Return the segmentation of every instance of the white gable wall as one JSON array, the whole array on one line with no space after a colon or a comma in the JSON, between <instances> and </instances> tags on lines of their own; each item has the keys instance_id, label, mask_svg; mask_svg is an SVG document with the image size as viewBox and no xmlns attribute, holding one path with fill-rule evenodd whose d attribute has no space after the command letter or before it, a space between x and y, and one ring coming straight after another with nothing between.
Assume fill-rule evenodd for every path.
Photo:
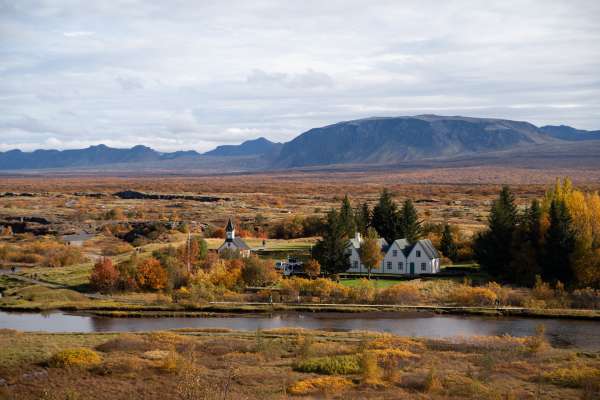
<instances>
[{"instance_id":1,"label":"white gable wall","mask_svg":"<svg viewBox=\"0 0 600 400\"><path fill-rule=\"evenodd\" d=\"M435 273L439 272L439 259L432 259L428 257L421 244L417 242L411 251L407 258L408 272L410 274L410 267L411 263L414 263L414 273L417 274Z\"/></svg>"},{"instance_id":2,"label":"white gable wall","mask_svg":"<svg viewBox=\"0 0 600 400\"><path fill-rule=\"evenodd\" d=\"M406 258L403 252L395 241L390 247L385 255L383 262L383 273L402 274L406 274Z\"/></svg>"}]
</instances>

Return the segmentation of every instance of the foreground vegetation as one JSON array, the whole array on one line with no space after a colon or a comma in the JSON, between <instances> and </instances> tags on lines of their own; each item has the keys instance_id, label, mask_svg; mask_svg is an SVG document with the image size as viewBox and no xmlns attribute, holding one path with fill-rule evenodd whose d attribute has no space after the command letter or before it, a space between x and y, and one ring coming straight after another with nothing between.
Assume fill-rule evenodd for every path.
<instances>
[{"instance_id":1,"label":"foreground vegetation","mask_svg":"<svg viewBox=\"0 0 600 400\"><path fill-rule=\"evenodd\" d=\"M551 348L543 339L543 330L535 337L517 338L506 336L448 340L427 340L364 332L338 333L292 329L245 332L219 329L127 334L34 334L5 330L0 331L0 399L205 399L374 398L526 399L556 398L565 399L593 399L600 395L600 359L594 354Z\"/></svg>"}]
</instances>

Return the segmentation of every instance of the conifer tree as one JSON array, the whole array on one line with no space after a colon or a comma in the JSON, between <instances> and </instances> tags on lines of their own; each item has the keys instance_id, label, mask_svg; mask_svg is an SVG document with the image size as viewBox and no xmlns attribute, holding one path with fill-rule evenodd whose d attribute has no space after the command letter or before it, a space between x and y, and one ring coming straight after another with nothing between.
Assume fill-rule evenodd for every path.
<instances>
[{"instance_id":1,"label":"conifer tree","mask_svg":"<svg viewBox=\"0 0 600 400\"><path fill-rule=\"evenodd\" d=\"M447 223L445 223L441 238L440 245L442 253L451 260L454 261L457 259L457 247L455 243L454 239L450 225Z\"/></svg>"},{"instance_id":2,"label":"conifer tree","mask_svg":"<svg viewBox=\"0 0 600 400\"><path fill-rule=\"evenodd\" d=\"M547 281L555 282L559 281L568 285L572 283L574 276L573 269L571 263L571 256L575 248L575 238L571 226L572 221L564 201L555 198L550 205L549 216L550 224L546 233L544 259L542 274L543 279Z\"/></svg>"},{"instance_id":3,"label":"conifer tree","mask_svg":"<svg viewBox=\"0 0 600 400\"><path fill-rule=\"evenodd\" d=\"M367 231L371 224L371 212L367 203L366 202L356 209L355 213L356 229L361 235L365 236L367 235Z\"/></svg>"},{"instance_id":4,"label":"conifer tree","mask_svg":"<svg viewBox=\"0 0 600 400\"><path fill-rule=\"evenodd\" d=\"M352 238L354 235L356 230L356 226L354 214L350 201L347 194L346 194L343 200L339 213L339 221L346 238Z\"/></svg>"},{"instance_id":5,"label":"conifer tree","mask_svg":"<svg viewBox=\"0 0 600 400\"><path fill-rule=\"evenodd\" d=\"M388 243L392 243L396 239L400 237L397 229L401 226L400 221L400 217L397 206L388 190L384 188L379 199L378 204L374 207L371 222L372 227L377 231L379 235L385 239Z\"/></svg>"},{"instance_id":6,"label":"conifer tree","mask_svg":"<svg viewBox=\"0 0 600 400\"><path fill-rule=\"evenodd\" d=\"M413 243L420 239L422 234L422 222L419 220L417 211L414 205L410 199L407 199L403 204L403 206L400 212L400 226L397 230L397 234L401 237L405 238L411 243Z\"/></svg>"},{"instance_id":7,"label":"conifer tree","mask_svg":"<svg viewBox=\"0 0 600 400\"><path fill-rule=\"evenodd\" d=\"M513 196L508 186L504 186L501 191L497 200L493 203L490 214L488 218L488 230L479 234L476 238L474 244L474 251L476 260L494 276L505 277L507 273L512 260L513 237L517 224L517 211Z\"/></svg>"},{"instance_id":8,"label":"conifer tree","mask_svg":"<svg viewBox=\"0 0 600 400\"><path fill-rule=\"evenodd\" d=\"M326 274L334 274L346 271L349 267L349 255L347 252L348 240L343 229L338 211L331 209L327 215L327 222L325 225L322 239L317 242L313 248L312 253L313 258L317 260L321 266L321 271Z\"/></svg>"}]
</instances>

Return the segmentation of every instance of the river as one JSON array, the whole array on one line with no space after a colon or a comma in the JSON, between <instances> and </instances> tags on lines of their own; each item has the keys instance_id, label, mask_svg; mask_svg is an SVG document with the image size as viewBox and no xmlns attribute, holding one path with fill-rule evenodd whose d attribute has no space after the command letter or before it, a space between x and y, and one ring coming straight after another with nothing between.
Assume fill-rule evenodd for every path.
<instances>
[{"instance_id":1,"label":"river","mask_svg":"<svg viewBox=\"0 0 600 400\"><path fill-rule=\"evenodd\" d=\"M474 316L440 315L425 313L368 313L356 314L334 313L306 313L300 312L280 313L245 316L222 317L112 318L54 312L49 314L0 312L0 327L26 331L61 332L126 332L164 330L182 328L229 328L237 330L251 330L290 327L336 331L361 330L387 332L398 335L433 338L464 337L487 335L510 335L520 337L534 335L537 324L545 325L547 338L551 344L557 347L573 347L590 351L600 351L600 323L595 321L557 319L548 318L538 319L503 317L497 318Z\"/></svg>"}]
</instances>

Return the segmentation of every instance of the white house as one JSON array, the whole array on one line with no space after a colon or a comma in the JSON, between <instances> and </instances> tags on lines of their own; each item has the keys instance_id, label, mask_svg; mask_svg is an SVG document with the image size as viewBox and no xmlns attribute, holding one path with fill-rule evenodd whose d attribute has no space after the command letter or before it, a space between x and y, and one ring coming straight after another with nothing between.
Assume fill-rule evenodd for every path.
<instances>
[{"instance_id":1,"label":"white house","mask_svg":"<svg viewBox=\"0 0 600 400\"><path fill-rule=\"evenodd\" d=\"M226 238L224 242L218 249L218 253L221 254L222 252L227 250L232 251L238 251L242 257L250 257L250 248L245 242L242 238L235 237L235 228L230 218L226 227Z\"/></svg>"},{"instance_id":2,"label":"white house","mask_svg":"<svg viewBox=\"0 0 600 400\"><path fill-rule=\"evenodd\" d=\"M362 263L360 259L359 250L363 240L360 233L356 232L355 238L349 240L348 250L350 263L350 267L348 272L367 273L368 271L366 267ZM380 245L381 251L385 253L387 251L388 245L387 241L382 238L378 239ZM372 271L374 273L380 273L384 262L377 268L373 268Z\"/></svg>"},{"instance_id":3,"label":"white house","mask_svg":"<svg viewBox=\"0 0 600 400\"><path fill-rule=\"evenodd\" d=\"M424 239L411 244L405 239L397 239L390 245L383 239L379 239L384 257L382 263L377 269L373 268L372 272L382 274L410 275L433 274L440 272L440 258L439 254L429 239ZM359 252L360 246L363 240L358 232L355 237L349 241L348 250L350 265L348 272L359 273L364 273L368 272L367 268L361 263Z\"/></svg>"}]
</instances>

